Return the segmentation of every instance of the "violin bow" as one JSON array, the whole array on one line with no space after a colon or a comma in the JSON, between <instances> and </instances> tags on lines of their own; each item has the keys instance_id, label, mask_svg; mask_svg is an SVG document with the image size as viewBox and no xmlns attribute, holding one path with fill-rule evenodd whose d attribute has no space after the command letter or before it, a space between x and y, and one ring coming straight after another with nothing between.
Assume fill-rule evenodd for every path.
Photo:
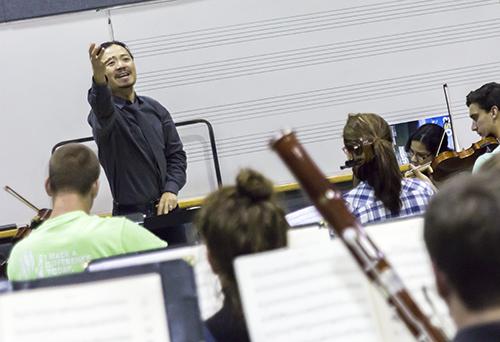
<instances>
[{"instance_id":1,"label":"violin bow","mask_svg":"<svg viewBox=\"0 0 500 342\"><path fill-rule=\"evenodd\" d=\"M450 126L452 130L452 132L455 132L454 128L452 115L451 111L449 98L448 87L447 83L444 83L442 87L443 87L443 90L445 98L448 113L450 122ZM460 149L458 141L456 134L453 134L453 141L455 148L456 151L459 151ZM442 136L440 144L435 157L436 157L440 150L443 142L444 141L444 137L446 133L446 128L445 131Z\"/></svg>"},{"instance_id":2,"label":"violin bow","mask_svg":"<svg viewBox=\"0 0 500 342\"><path fill-rule=\"evenodd\" d=\"M15 191L10 187L6 185L4 186L4 190L26 205L38 213L41 210L38 208Z\"/></svg>"}]
</instances>

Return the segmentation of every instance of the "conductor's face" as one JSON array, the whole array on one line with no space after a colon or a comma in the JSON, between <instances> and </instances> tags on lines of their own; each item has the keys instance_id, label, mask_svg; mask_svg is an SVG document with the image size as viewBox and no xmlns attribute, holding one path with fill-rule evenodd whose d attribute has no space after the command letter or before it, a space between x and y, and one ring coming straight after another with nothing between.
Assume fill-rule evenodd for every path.
<instances>
[{"instance_id":1,"label":"conductor's face","mask_svg":"<svg viewBox=\"0 0 500 342\"><path fill-rule=\"evenodd\" d=\"M136 81L136 70L134 61L126 49L118 45L111 45L104 51L102 59L106 67L105 75L108 77L108 83L111 88L112 92L122 89L133 87Z\"/></svg>"}]
</instances>

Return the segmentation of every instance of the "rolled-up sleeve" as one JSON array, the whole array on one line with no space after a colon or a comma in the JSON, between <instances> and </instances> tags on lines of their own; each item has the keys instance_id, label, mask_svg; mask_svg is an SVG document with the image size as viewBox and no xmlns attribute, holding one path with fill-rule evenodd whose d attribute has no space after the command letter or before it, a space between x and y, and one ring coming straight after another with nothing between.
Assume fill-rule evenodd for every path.
<instances>
[{"instance_id":1,"label":"rolled-up sleeve","mask_svg":"<svg viewBox=\"0 0 500 342\"><path fill-rule=\"evenodd\" d=\"M174 123L169 113L165 109L166 113L163 123L163 128L165 140L165 156L167 163L167 170L165 186L162 192L169 192L177 194L181 188L185 185L186 181L187 158L180 138Z\"/></svg>"}]
</instances>

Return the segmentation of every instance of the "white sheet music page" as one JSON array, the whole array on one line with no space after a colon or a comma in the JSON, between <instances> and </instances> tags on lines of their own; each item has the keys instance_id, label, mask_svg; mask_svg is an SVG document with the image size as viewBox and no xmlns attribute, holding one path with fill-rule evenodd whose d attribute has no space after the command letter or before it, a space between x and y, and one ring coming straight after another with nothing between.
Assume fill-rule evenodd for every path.
<instances>
[{"instance_id":1,"label":"white sheet music page","mask_svg":"<svg viewBox=\"0 0 500 342\"><path fill-rule=\"evenodd\" d=\"M336 241L330 244L308 248L285 249L236 258L235 267L245 314L250 336L253 342L272 341L277 342L352 341L367 342L381 340L377 327L366 281L363 275L343 245Z\"/></svg>"},{"instance_id":2,"label":"white sheet music page","mask_svg":"<svg viewBox=\"0 0 500 342\"><path fill-rule=\"evenodd\" d=\"M220 281L217 275L213 271L208 261L206 247L205 245L197 246L194 263L195 262L194 269L201 316L204 321L209 318L214 314L222 307L224 297L222 293Z\"/></svg>"},{"instance_id":3,"label":"white sheet music page","mask_svg":"<svg viewBox=\"0 0 500 342\"><path fill-rule=\"evenodd\" d=\"M70 342L161 342L170 341L168 330L161 279L158 274L146 274L117 279L31 290L11 293L0 296L0 342L31 342L35 341Z\"/></svg>"},{"instance_id":4,"label":"white sheet music page","mask_svg":"<svg viewBox=\"0 0 500 342\"><path fill-rule=\"evenodd\" d=\"M436 288L430 260L427 253L423 239L423 228L424 220L421 216L407 219L396 220L366 227L367 233L385 255L403 281L405 285L426 315L431 318L434 324L443 328L449 336L453 335L455 330L445 303L439 296ZM385 331L385 341L414 341L403 324L384 302L381 296L374 296L380 310L378 316Z\"/></svg>"},{"instance_id":5,"label":"white sheet music page","mask_svg":"<svg viewBox=\"0 0 500 342\"><path fill-rule=\"evenodd\" d=\"M198 296L198 300L202 319L206 319L210 317L222 307L223 297L219 279L213 272L208 262L205 245L191 246L165 249L156 251L145 252L135 255L130 255L119 257L115 257L109 260L102 260L89 265L88 270L92 272L147 264L167 261L177 259L183 259L193 266Z\"/></svg>"},{"instance_id":6,"label":"white sheet music page","mask_svg":"<svg viewBox=\"0 0 500 342\"><path fill-rule=\"evenodd\" d=\"M292 228L287 231L288 248L295 248L308 247L314 245L322 244L326 244L330 243L332 238L330 236L328 228L320 227L317 225L313 225L305 227L297 228Z\"/></svg>"}]
</instances>

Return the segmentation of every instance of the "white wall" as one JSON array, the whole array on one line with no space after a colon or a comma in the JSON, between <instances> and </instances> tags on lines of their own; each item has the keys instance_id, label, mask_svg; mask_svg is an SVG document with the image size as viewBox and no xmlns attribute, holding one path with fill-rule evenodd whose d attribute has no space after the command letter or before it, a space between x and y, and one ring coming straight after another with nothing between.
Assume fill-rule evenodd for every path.
<instances>
[{"instance_id":1,"label":"white wall","mask_svg":"<svg viewBox=\"0 0 500 342\"><path fill-rule=\"evenodd\" d=\"M341 149L340 134L348 112L376 111L392 123L446 113L446 108L441 86L445 82L449 85L456 128L462 146L467 147L477 138L469 129L465 96L471 90L500 77L500 52L496 47L500 33L500 3L492 0L467 1L427 0L377 1L373 0L339 1L317 0L180 0L173 2L141 5L110 11L115 38L127 42L135 54L139 73L138 92L158 99L170 110L175 120L206 118L213 123L217 135L224 181L231 182L240 167L252 166L268 174L278 183L292 181L292 177L267 146L269 138L281 127L293 127L327 174L337 173L344 159ZM19 23L0 25L2 80L0 95L2 120L0 138L3 167L0 171L0 183L12 186L39 206L48 206L49 202L42 186L51 147L58 141L90 135L86 119L89 108L85 97L91 78L86 48L90 42L110 39L104 12L90 12ZM180 129L188 154L188 183L180 198L202 195L216 187L204 129ZM26 222L33 214L5 193L0 193L0 223ZM110 211L110 197L107 184L102 184L103 191L95 207L96 212Z\"/></svg>"},{"instance_id":2,"label":"white wall","mask_svg":"<svg viewBox=\"0 0 500 342\"><path fill-rule=\"evenodd\" d=\"M86 92L90 85L91 73L87 50L89 42L107 40L109 36L104 13L90 12L30 21L5 24L0 25L0 41L1 46L0 63L2 70L0 89L0 110L2 119L0 123L0 158L2 165L0 172L0 185L9 185L38 207L50 207L50 202L44 191L43 182L47 175L47 167L51 149L57 142L91 134L90 127L85 123L89 108L86 99ZM0 224L12 223L25 224L34 216L34 212L3 191L0 191ZM96 206L104 208L105 203L99 202Z\"/></svg>"}]
</instances>

